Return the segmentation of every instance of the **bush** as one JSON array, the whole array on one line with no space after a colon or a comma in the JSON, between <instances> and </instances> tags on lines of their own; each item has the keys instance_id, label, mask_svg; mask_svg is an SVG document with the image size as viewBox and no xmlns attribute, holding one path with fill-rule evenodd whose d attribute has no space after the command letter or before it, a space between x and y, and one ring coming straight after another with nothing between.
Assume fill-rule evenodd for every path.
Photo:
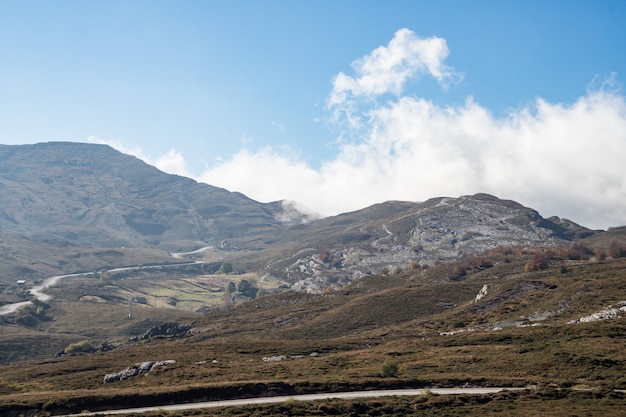
<instances>
[{"instance_id":1,"label":"bush","mask_svg":"<svg viewBox=\"0 0 626 417\"><path fill-rule=\"evenodd\" d=\"M67 346L64 350L66 354L70 355L74 355L80 353L87 353L92 352L96 350L90 342L85 340L79 342L73 343Z\"/></svg>"},{"instance_id":2,"label":"bush","mask_svg":"<svg viewBox=\"0 0 626 417\"><path fill-rule=\"evenodd\" d=\"M237 288L238 292L245 294L251 290L252 286L248 280L244 279L243 279L238 283Z\"/></svg>"},{"instance_id":3,"label":"bush","mask_svg":"<svg viewBox=\"0 0 626 417\"><path fill-rule=\"evenodd\" d=\"M329 250L323 250L318 255L320 262L325 263L329 263L331 259L331 255Z\"/></svg>"},{"instance_id":4,"label":"bush","mask_svg":"<svg viewBox=\"0 0 626 417\"><path fill-rule=\"evenodd\" d=\"M248 281L244 279L238 283L237 288L238 292L242 295L247 296L245 297L255 298L258 292L258 288L254 287L254 285Z\"/></svg>"},{"instance_id":5,"label":"bush","mask_svg":"<svg viewBox=\"0 0 626 417\"><path fill-rule=\"evenodd\" d=\"M392 360L388 360L384 361L380 368L380 373L382 377L395 377L397 376L399 367L397 362Z\"/></svg>"},{"instance_id":6,"label":"bush","mask_svg":"<svg viewBox=\"0 0 626 417\"><path fill-rule=\"evenodd\" d=\"M229 274L233 273L233 267L231 263L225 262L226 263L222 263L218 271L218 273L223 274Z\"/></svg>"},{"instance_id":7,"label":"bush","mask_svg":"<svg viewBox=\"0 0 626 417\"><path fill-rule=\"evenodd\" d=\"M526 272L534 271L543 270L547 269L549 265L547 256L542 252L536 252L532 257L530 261L527 262L524 267Z\"/></svg>"}]
</instances>

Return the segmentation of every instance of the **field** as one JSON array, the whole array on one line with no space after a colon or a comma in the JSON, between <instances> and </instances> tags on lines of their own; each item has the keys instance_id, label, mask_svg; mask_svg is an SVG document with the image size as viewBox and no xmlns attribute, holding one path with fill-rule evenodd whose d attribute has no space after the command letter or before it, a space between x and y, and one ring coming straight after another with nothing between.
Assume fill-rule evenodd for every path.
<instances>
[{"instance_id":1,"label":"field","mask_svg":"<svg viewBox=\"0 0 626 417\"><path fill-rule=\"evenodd\" d=\"M250 299L237 292L228 293L227 286L230 282L237 286L243 279L260 292L271 292L281 283L274 280L258 280L256 274L203 273L197 268L151 268L114 272L98 272L64 278L44 291L52 297L48 303L34 302L33 306L23 308L13 315L0 316L0 330L2 337L0 348L0 364L35 358L48 358L62 351L70 343L86 340L96 347L103 343L121 344L133 337L138 337L153 327L166 322L199 317L204 312L229 306ZM8 304L30 299L27 286L23 287L11 286L0 295L0 301ZM39 339L48 341L43 343L32 342Z\"/></svg>"},{"instance_id":2,"label":"field","mask_svg":"<svg viewBox=\"0 0 626 417\"><path fill-rule=\"evenodd\" d=\"M192 336L118 342L116 349L3 366L0 375L0 409L5 413L41 415L102 408L263 395L396 387L479 386L536 387L528 392L472 397L407 398L284 404L166 415L400 415L495 415L609 415L625 402L623 394L612 390L626 388L626 317L586 322L580 319L626 301L626 259L550 260L545 269L533 270L527 266L535 258L532 252L490 254L489 267L476 268L451 281L448 270L459 265L442 265L425 270L398 272L384 276L367 277L342 290L316 295L290 292L267 296L229 308L201 315L190 312L187 321L192 330ZM103 385L103 376L147 360L176 360L174 364L125 380ZM128 333L139 332L138 323L162 320L147 315L182 310L137 306L135 320L126 320ZM95 326L110 319L115 310L103 303L85 301L81 304L95 306L90 316L85 309L79 313ZM489 289L482 300L473 300L485 285ZM32 332L30 341L46 332ZM62 308L62 302L51 308Z\"/></svg>"},{"instance_id":3,"label":"field","mask_svg":"<svg viewBox=\"0 0 626 417\"><path fill-rule=\"evenodd\" d=\"M288 401L278 405L253 406L193 411L187 411L183 413L169 412L160 412L140 414L147 417L212 416L281 417L286 415L294 417L323 416L418 416L422 417L455 416L517 416L540 417L547 416L560 417L583 416L621 416L625 398L623 394L611 392L580 392L568 390L543 389L524 392L508 392L486 395L457 395L453 396L427 395L412 397L403 397L364 399L355 401L343 400L332 400L313 402Z\"/></svg>"}]
</instances>

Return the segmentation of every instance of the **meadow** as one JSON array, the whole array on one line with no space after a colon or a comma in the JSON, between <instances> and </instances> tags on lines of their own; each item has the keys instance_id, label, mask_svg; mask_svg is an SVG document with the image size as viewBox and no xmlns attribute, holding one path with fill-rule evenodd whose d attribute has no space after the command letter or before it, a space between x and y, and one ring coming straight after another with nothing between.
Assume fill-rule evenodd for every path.
<instances>
[{"instance_id":1,"label":"meadow","mask_svg":"<svg viewBox=\"0 0 626 417\"><path fill-rule=\"evenodd\" d=\"M0 375L0 410L7 415L45 415L137 405L233 398L249 396L402 387L496 386L533 387L529 391L474 397L405 398L285 404L163 414L168 416L187 415L457 415L481 413L488 415L610 415L625 400L622 392L613 390L626 389L626 319L621 317L583 323L580 319L626 300L626 259L550 259L544 269L528 268L537 252L504 252L493 253L477 267L462 263L367 277L345 288L318 295L288 292L266 296L228 308L182 318L192 328L192 336L117 342L116 349L3 365ZM174 364L150 373L104 385L103 376L147 360L176 360ZM142 306L137 312L171 312L180 310ZM459 279L447 273L460 265L467 271ZM477 302L473 300L485 285L489 288L487 295ZM46 332L32 333L31 342ZM392 363L391 372L383 370Z\"/></svg>"}]
</instances>

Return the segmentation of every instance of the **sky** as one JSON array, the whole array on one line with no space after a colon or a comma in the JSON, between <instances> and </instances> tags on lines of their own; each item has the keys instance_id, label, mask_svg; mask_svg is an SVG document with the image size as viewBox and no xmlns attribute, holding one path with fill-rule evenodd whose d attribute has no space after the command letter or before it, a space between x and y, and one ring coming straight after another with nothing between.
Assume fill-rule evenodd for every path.
<instances>
[{"instance_id":1,"label":"sky","mask_svg":"<svg viewBox=\"0 0 626 417\"><path fill-rule=\"evenodd\" d=\"M389 200L421 201L440 196L454 197L484 192L537 209L543 217L558 216L595 229L626 225L626 99L623 85L626 74L626 3L617 0L605 1L435 1L307 0L295 1L147 0L67 1L0 0L0 144L22 144L53 141L105 143L169 172L247 195L258 201L292 200L302 208L330 216Z\"/></svg>"}]
</instances>

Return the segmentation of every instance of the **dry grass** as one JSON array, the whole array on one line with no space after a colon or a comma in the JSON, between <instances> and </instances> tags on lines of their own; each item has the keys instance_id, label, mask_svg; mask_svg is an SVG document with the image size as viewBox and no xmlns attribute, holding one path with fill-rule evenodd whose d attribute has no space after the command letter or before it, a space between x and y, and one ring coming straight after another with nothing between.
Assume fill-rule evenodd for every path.
<instances>
[{"instance_id":1,"label":"dry grass","mask_svg":"<svg viewBox=\"0 0 626 417\"><path fill-rule=\"evenodd\" d=\"M230 309L194 317L195 336L170 340L151 340L122 346L110 352L3 366L0 378L0 406L8 409L22 403L39 404L91 398L102 404L114 398L139 396L145 399L176 392L177 397L188 399L199 398L198 391L251 384L286 384L294 391L359 387L485 384L522 386L530 384L566 387L626 388L626 352L623 348L626 331L626 318L572 325L568 322L626 300L626 259L597 262L568 262L564 272L558 261L545 271L524 272L524 264L532 254L526 253L506 263L493 258L495 267L469 274L461 281L450 281L436 269L364 279L343 290L317 296L290 292L266 297ZM174 359L177 363L160 372L102 386L102 377L140 361ZM107 320L106 304L78 303L82 306L72 315L93 320L93 324L104 325ZM386 360L398 363L397 377L382 378L379 368ZM539 414L540 402L529 398L516 400L510 406L517 411L528 401ZM490 293L478 303L470 302L485 283L490 286ZM506 322L525 320L529 327L507 327ZM264 362L263 357L285 355L284 361ZM140 314L168 310L146 307L136 311ZM450 411L441 404L428 412ZM492 413L504 403L494 409L468 408ZM603 404L613 404L615 400L605 396ZM446 336L439 335L444 331L462 331ZM566 399L553 398L561 405Z\"/></svg>"},{"instance_id":2,"label":"dry grass","mask_svg":"<svg viewBox=\"0 0 626 417\"><path fill-rule=\"evenodd\" d=\"M586 392L543 390L536 392L505 392L496 394L472 396L468 395L444 396L432 395L428 396L383 398L352 400L332 400L311 402L289 401L279 404L198 410L181 413L171 412L158 412L143 414L148 417L165 416L169 417L188 416L253 416L257 417L292 416L324 416L328 415L341 416L418 416L422 417L479 415L488 417L495 416L563 417L580 416L620 415L623 406L624 396L618 393L604 392Z\"/></svg>"}]
</instances>

